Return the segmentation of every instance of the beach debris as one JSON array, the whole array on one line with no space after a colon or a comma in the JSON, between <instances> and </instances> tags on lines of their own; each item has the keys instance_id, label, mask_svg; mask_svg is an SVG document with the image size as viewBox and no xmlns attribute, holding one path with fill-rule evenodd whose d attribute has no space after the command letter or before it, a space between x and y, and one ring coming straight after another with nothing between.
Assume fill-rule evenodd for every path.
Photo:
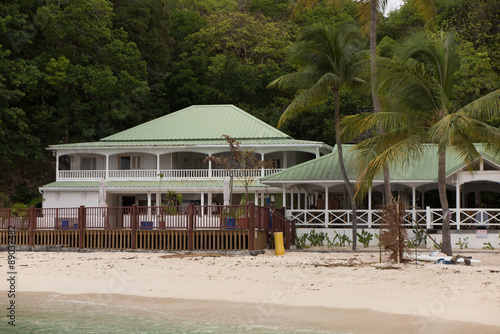
<instances>
[{"instance_id":1,"label":"beach debris","mask_svg":"<svg viewBox=\"0 0 500 334\"><path fill-rule=\"evenodd\" d=\"M382 221L380 237L380 242L386 252L389 252L389 260L400 263L408 260L404 258L404 254L408 252L408 242L409 238L405 226L405 220L406 212L404 203L398 199L397 200L393 199L392 202L384 207L384 211L382 217Z\"/></svg>"},{"instance_id":2,"label":"beach debris","mask_svg":"<svg viewBox=\"0 0 500 334\"><path fill-rule=\"evenodd\" d=\"M185 254L171 254L159 256L159 258L167 259L172 258L187 258L206 257L231 257L235 256L230 254L214 253L189 253Z\"/></svg>"}]
</instances>

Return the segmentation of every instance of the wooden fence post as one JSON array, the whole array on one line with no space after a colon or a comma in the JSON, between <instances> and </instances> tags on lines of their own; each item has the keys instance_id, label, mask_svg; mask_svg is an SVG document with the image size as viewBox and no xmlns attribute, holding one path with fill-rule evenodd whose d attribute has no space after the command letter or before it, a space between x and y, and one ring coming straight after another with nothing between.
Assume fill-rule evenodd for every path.
<instances>
[{"instance_id":1,"label":"wooden fence post","mask_svg":"<svg viewBox=\"0 0 500 334\"><path fill-rule=\"evenodd\" d=\"M29 227L29 244L30 246L34 246L34 231L36 223L36 212L34 207L32 205L29 209L28 217Z\"/></svg>"},{"instance_id":2,"label":"wooden fence post","mask_svg":"<svg viewBox=\"0 0 500 334\"><path fill-rule=\"evenodd\" d=\"M291 221L291 245L296 245L296 226L295 221Z\"/></svg>"},{"instance_id":3,"label":"wooden fence post","mask_svg":"<svg viewBox=\"0 0 500 334\"><path fill-rule=\"evenodd\" d=\"M285 249L290 249L291 241L291 224L289 220L285 219L284 223L284 227Z\"/></svg>"},{"instance_id":4,"label":"wooden fence post","mask_svg":"<svg viewBox=\"0 0 500 334\"><path fill-rule=\"evenodd\" d=\"M86 211L85 206L80 206L78 212L78 217L79 237L79 248L82 249L84 248L84 230L86 223Z\"/></svg>"},{"instance_id":5,"label":"wooden fence post","mask_svg":"<svg viewBox=\"0 0 500 334\"><path fill-rule=\"evenodd\" d=\"M194 235L193 231L194 211L194 204L190 202L189 206L188 213L187 229L188 227L188 250L193 252L194 248L194 244L193 235Z\"/></svg>"},{"instance_id":6,"label":"wooden fence post","mask_svg":"<svg viewBox=\"0 0 500 334\"><path fill-rule=\"evenodd\" d=\"M133 204L131 210L131 228L132 232L131 239L132 237L131 244L132 249L137 249L137 245L136 230L138 217L137 216L137 208L136 204Z\"/></svg>"},{"instance_id":7,"label":"wooden fence post","mask_svg":"<svg viewBox=\"0 0 500 334\"><path fill-rule=\"evenodd\" d=\"M248 209L250 212L250 217L248 227L248 249L251 250L255 250L255 204L251 201L248 205Z\"/></svg>"}]
</instances>

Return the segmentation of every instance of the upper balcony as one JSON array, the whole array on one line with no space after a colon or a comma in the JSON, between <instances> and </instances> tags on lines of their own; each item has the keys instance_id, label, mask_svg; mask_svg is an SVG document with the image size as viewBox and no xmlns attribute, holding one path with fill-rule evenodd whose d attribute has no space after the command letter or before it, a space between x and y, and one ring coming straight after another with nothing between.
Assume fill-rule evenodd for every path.
<instances>
[{"instance_id":1,"label":"upper balcony","mask_svg":"<svg viewBox=\"0 0 500 334\"><path fill-rule=\"evenodd\" d=\"M59 181L96 181L101 179L121 181L128 180L155 180L157 181L161 179L166 180L192 180L215 179L221 179L232 176L236 177L241 176L242 171L238 169L231 170L223 169L163 169L159 170L147 169L140 169L138 170L59 170L57 174ZM273 169L260 169L246 170L247 176L258 178L266 176L284 170L279 168Z\"/></svg>"}]
</instances>

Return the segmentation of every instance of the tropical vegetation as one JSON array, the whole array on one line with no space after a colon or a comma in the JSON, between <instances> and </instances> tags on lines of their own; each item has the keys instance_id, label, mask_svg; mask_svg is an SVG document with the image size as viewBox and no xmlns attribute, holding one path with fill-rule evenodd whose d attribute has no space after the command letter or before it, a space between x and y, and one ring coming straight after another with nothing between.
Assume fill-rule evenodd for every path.
<instances>
[{"instance_id":1,"label":"tropical vegetation","mask_svg":"<svg viewBox=\"0 0 500 334\"><path fill-rule=\"evenodd\" d=\"M28 203L38 195L38 186L53 181L55 164L51 153L45 149L48 145L66 142L94 141L130 127L194 104L234 104L272 125L276 126L282 113L301 91L268 89L267 85L278 77L297 71L297 66L288 60L287 53L300 34L314 23L359 24L360 1L345 0L340 7L336 1L321 1L307 11L299 11L293 16L290 5L300 1L277 0L83 0L40 1L13 0L0 3L0 171L0 192L11 202ZM498 15L500 8L500 0L435 0L435 30L455 31L464 61L458 79L471 84L456 87L462 102L472 101L499 87L500 57ZM407 1L400 10L378 16L376 38L378 55L392 57L396 47L412 29L422 28L429 22L412 1ZM324 103L309 107L309 111L287 121L280 129L296 138L322 141L335 145L334 116L334 100L332 96ZM339 109L343 116L374 110L370 89L339 91ZM488 124L498 127L500 119L492 118ZM368 72L364 80L370 82Z\"/></svg>"},{"instance_id":2,"label":"tropical vegetation","mask_svg":"<svg viewBox=\"0 0 500 334\"><path fill-rule=\"evenodd\" d=\"M382 129L383 131L359 143L356 147L361 154L360 164L365 166L360 175L359 189L361 192L369 188L373 178L387 162L397 163L401 165L420 156L427 144L436 144L438 149L438 187L440 204L443 211L442 217L443 251L452 256L449 217L449 206L446 190L446 158L448 150L457 155L471 170L481 157L474 144L480 143L494 154L500 153L500 129L485 123L495 117L500 117L500 89L465 104L460 99L458 85L468 83L459 81L462 62L459 45L453 33L445 33L441 31L435 34L424 32L416 32L405 40L397 50L393 60L382 60L377 81L377 89L383 98L383 111L379 113L364 113L344 118L343 125L347 136L356 137L367 131Z\"/></svg>"}]
</instances>

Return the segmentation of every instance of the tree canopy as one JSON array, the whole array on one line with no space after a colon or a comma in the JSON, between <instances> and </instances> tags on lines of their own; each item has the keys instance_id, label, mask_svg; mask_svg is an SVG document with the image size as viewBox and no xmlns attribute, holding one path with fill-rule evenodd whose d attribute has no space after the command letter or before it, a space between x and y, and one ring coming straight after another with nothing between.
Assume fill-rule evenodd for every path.
<instances>
[{"instance_id":1,"label":"tree canopy","mask_svg":"<svg viewBox=\"0 0 500 334\"><path fill-rule=\"evenodd\" d=\"M193 104L235 104L275 127L285 108L303 91L293 89L282 91L266 88L276 78L296 71L298 65L287 58L290 47L305 28L318 23L357 23L360 1L319 1L312 10L292 15L288 0L80 0L40 1L12 0L0 4L0 162L4 175L0 182L0 192L13 197L30 192L35 198L37 187L54 179L53 160L45 149L49 145L64 142L92 141ZM472 0L435 1L437 13L436 29L455 30L464 61L457 81L474 83L469 85L457 85L454 94L463 103L469 102L500 86L498 71L500 67L498 27L494 24L499 11L500 1ZM323 141L331 145L336 142L333 127L333 97L311 108L310 112L286 123L281 129L296 138ZM399 10L379 18L377 37L380 55L392 56L396 45L415 27L426 25L411 1L407 1ZM339 107L343 115L373 110L369 90L357 89L340 91Z\"/></svg>"}]
</instances>

